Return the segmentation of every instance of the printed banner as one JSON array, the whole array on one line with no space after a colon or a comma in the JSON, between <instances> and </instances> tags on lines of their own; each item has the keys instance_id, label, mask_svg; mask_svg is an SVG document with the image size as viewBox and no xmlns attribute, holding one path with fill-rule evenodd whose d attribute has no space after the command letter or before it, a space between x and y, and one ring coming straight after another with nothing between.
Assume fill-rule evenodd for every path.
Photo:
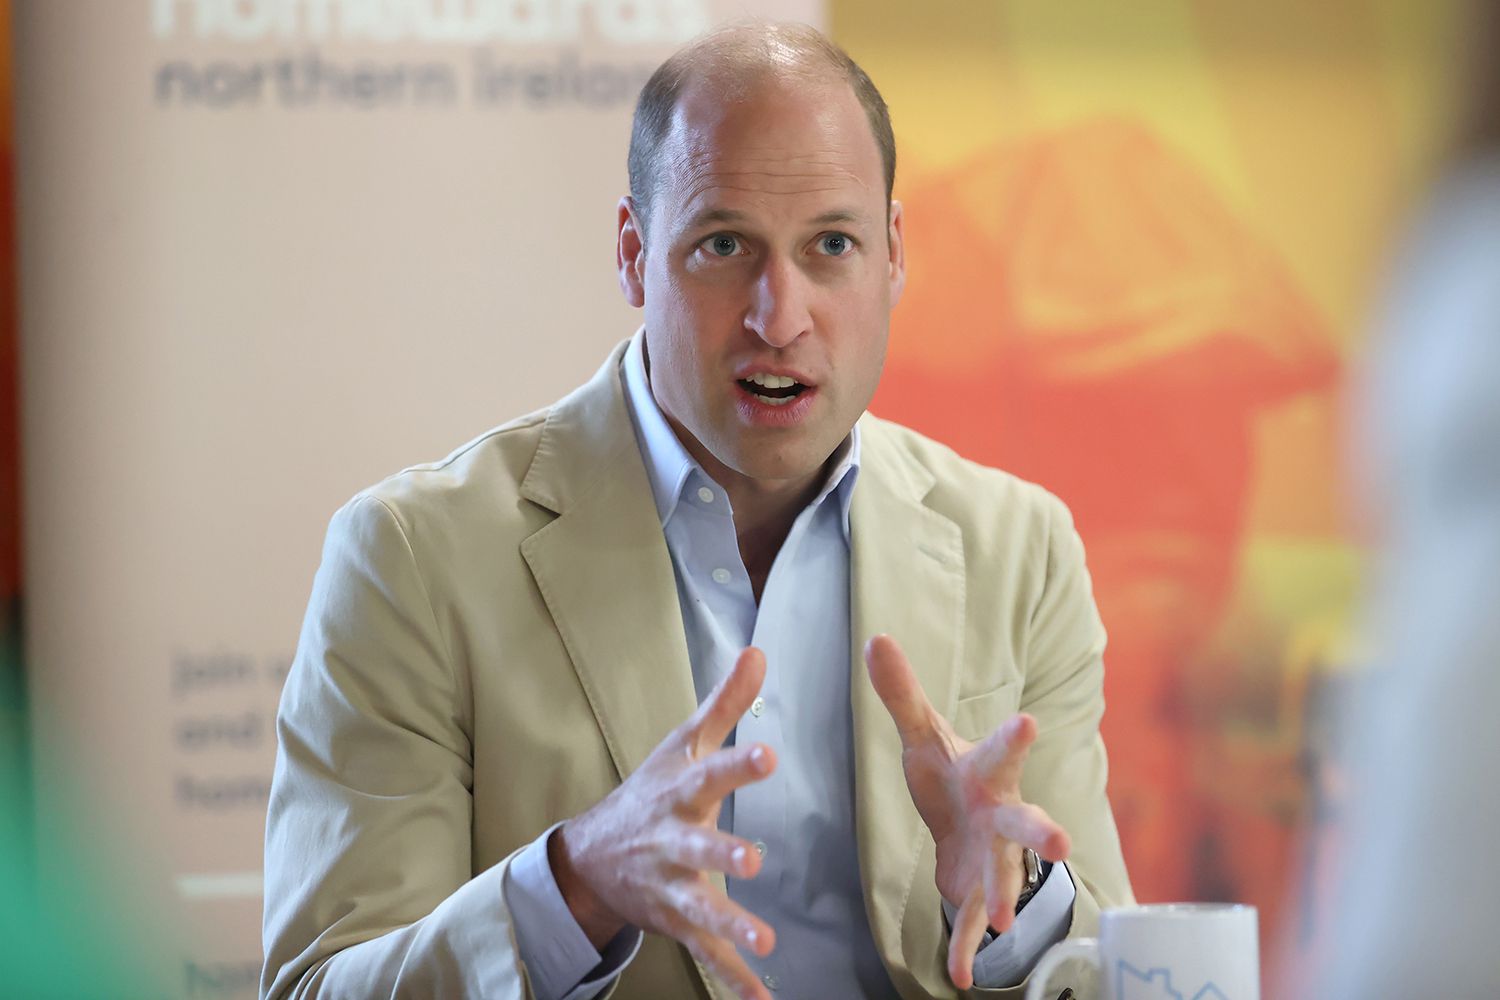
<instances>
[{"instance_id":1,"label":"printed banner","mask_svg":"<svg viewBox=\"0 0 1500 1000\"><path fill-rule=\"evenodd\" d=\"M329 515L357 490L411 463L437 458L488 427L548 403L586 379L640 320L618 293L612 248L633 104L642 82L668 52L715 23L748 13L820 24L818 0L388 0L38 0L17 6L27 568L27 634L44 885L61 884L77 864L62 835L84 828L122 883L98 890L152 930L168 986L186 997L252 996L260 965L261 854L277 695L292 655Z\"/></svg>"}]
</instances>

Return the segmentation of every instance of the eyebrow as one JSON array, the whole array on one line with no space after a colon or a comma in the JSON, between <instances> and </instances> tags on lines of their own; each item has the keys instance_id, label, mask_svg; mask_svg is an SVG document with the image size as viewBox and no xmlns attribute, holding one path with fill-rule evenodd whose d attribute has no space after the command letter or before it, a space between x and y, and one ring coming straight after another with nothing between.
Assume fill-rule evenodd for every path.
<instances>
[{"instance_id":1,"label":"eyebrow","mask_svg":"<svg viewBox=\"0 0 1500 1000\"><path fill-rule=\"evenodd\" d=\"M866 216L862 213L844 209L834 210L821 214L812 221L819 225L828 225L838 223L863 223L867 221Z\"/></svg>"},{"instance_id":2,"label":"eyebrow","mask_svg":"<svg viewBox=\"0 0 1500 1000\"><path fill-rule=\"evenodd\" d=\"M693 216L685 228L689 232L710 224L719 223L735 224L745 222L749 217L744 213L736 210L724 208L705 209ZM809 221L815 225L828 225L840 223L864 223L867 217L862 213L846 209L836 209L821 214Z\"/></svg>"},{"instance_id":3,"label":"eyebrow","mask_svg":"<svg viewBox=\"0 0 1500 1000\"><path fill-rule=\"evenodd\" d=\"M742 213L731 209L716 208L701 211L693 216L684 228L689 231L694 230L713 223L737 223L745 220L746 216Z\"/></svg>"}]
</instances>

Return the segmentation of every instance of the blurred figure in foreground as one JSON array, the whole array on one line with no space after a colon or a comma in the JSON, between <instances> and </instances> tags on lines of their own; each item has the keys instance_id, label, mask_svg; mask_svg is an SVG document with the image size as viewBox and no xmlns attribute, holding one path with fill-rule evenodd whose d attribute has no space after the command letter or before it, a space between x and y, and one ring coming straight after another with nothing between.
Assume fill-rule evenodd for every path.
<instances>
[{"instance_id":1,"label":"blurred figure in foreground","mask_svg":"<svg viewBox=\"0 0 1500 1000\"><path fill-rule=\"evenodd\" d=\"M1363 426L1384 535L1368 619L1377 644L1368 689L1351 708L1353 795L1343 876L1326 909L1332 936L1320 982L1307 984L1307 997L1500 997L1500 961L1493 952L1493 926L1500 861L1492 843L1500 822L1500 728L1494 716L1500 701L1500 397L1500 83L1500 18L1489 5L1475 7L1484 17L1483 56L1473 64L1486 76L1462 158L1435 192L1398 265L1368 387Z\"/></svg>"}]
</instances>

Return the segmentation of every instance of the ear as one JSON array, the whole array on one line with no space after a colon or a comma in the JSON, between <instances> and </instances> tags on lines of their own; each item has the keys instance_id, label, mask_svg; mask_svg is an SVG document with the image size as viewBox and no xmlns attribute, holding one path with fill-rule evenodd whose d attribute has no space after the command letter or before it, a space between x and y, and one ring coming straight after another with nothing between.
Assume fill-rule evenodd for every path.
<instances>
[{"instance_id":1,"label":"ear","mask_svg":"<svg viewBox=\"0 0 1500 1000\"><path fill-rule=\"evenodd\" d=\"M619 201L617 217L617 266L620 286L627 303L636 308L643 307L645 297L643 276L645 265L644 236L634 201L631 197L625 196Z\"/></svg>"},{"instance_id":2,"label":"ear","mask_svg":"<svg viewBox=\"0 0 1500 1000\"><path fill-rule=\"evenodd\" d=\"M892 200L890 210L890 218L888 234L890 276L890 304L892 308L898 303L904 290L905 278L904 243L902 205L898 200Z\"/></svg>"}]
</instances>

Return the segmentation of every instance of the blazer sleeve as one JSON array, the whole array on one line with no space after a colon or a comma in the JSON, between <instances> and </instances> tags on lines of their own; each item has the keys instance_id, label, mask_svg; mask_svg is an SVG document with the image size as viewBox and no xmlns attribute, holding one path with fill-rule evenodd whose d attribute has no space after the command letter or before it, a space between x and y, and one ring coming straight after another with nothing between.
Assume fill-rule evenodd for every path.
<instances>
[{"instance_id":1,"label":"blazer sleeve","mask_svg":"<svg viewBox=\"0 0 1500 1000\"><path fill-rule=\"evenodd\" d=\"M1022 777L1022 798L1045 809L1071 835L1072 851L1066 866L1075 890L1067 937L1096 935L1101 909L1134 903L1106 790L1107 760L1099 726L1103 712L1103 659L1105 632L1094 601L1082 544L1064 503L1037 487L1044 502L1046 537L1042 587L1029 616L1023 687L1019 709L1036 717L1039 734L1029 753ZM997 988L974 987L959 994L965 1000L1024 1000L1030 977L1016 986ZM1066 962L1048 985L1046 996L1056 998L1068 985L1088 996L1085 985L1068 978L1079 971L1076 963Z\"/></svg>"},{"instance_id":2,"label":"blazer sleeve","mask_svg":"<svg viewBox=\"0 0 1500 1000\"><path fill-rule=\"evenodd\" d=\"M1070 835L1073 849L1067 865L1076 890L1068 937L1095 935L1101 909L1134 902L1106 792L1107 758L1099 727L1104 708L1103 689L1105 632L1094 601L1082 544L1065 504L1045 492L1047 539L1044 585L1031 613L1021 710L1036 717L1039 735L1029 754L1022 778L1023 799L1043 807ZM1018 1000L1025 995L1027 981L1016 986L999 989L974 988L961 994L970 1000ZM1046 995L1055 997L1069 982L1062 976L1055 976Z\"/></svg>"},{"instance_id":3,"label":"blazer sleeve","mask_svg":"<svg viewBox=\"0 0 1500 1000\"><path fill-rule=\"evenodd\" d=\"M502 889L509 858L476 875L471 862L472 778L469 693L454 668L405 531L386 502L364 493L339 511L332 521L277 720L278 750L268 809L265 855L262 997L531 997Z\"/></svg>"},{"instance_id":4,"label":"blazer sleeve","mask_svg":"<svg viewBox=\"0 0 1500 1000\"><path fill-rule=\"evenodd\" d=\"M1094 600L1082 543L1064 503L1047 493L1048 537L1044 588L1031 615L1021 710L1036 717L1039 735L1030 752L1022 779L1023 798L1044 808L1069 834L1073 843L1069 864L1076 891L1069 937L1096 934L1100 909L1134 903L1110 805L1106 796L1107 758L1099 727L1105 707L1103 694L1105 631ZM998 996L1005 991L980 991L975 996Z\"/></svg>"}]
</instances>

